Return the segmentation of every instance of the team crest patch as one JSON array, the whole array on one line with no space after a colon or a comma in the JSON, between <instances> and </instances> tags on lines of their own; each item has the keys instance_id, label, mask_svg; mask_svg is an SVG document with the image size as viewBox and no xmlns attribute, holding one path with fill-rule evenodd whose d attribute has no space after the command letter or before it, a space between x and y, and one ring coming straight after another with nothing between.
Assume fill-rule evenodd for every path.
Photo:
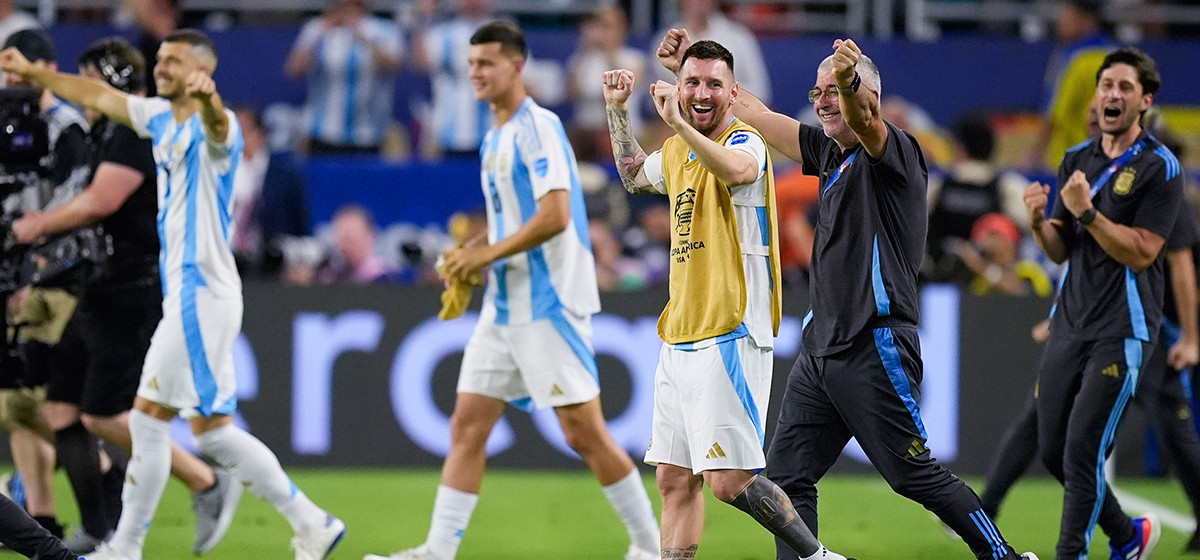
<instances>
[{"instance_id":1,"label":"team crest patch","mask_svg":"<svg viewBox=\"0 0 1200 560\"><path fill-rule=\"evenodd\" d=\"M544 157L539 159L534 162L534 170L536 174L540 177L545 177L547 173L548 169L548 159Z\"/></svg>"},{"instance_id":2,"label":"team crest patch","mask_svg":"<svg viewBox=\"0 0 1200 560\"><path fill-rule=\"evenodd\" d=\"M1118 176L1115 181L1113 188L1113 192L1118 195L1126 195L1130 193L1136 176L1136 171L1131 168L1125 168Z\"/></svg>"},{"instance_id":3,"label":"team crest patch","mask_svg":"<svg viewBox=\"0 0 1200 560\"><path fill-rule=\"evenodd\" d=\"M676 197L674 212L675 222L675 229L678 234L682 236L689 236L692 223L692 216L695 204L696 190L689 188Z\"/></svg>"},{"instance_id":4,"label":"team crest patch","mask_svg":"<svg viewBox=\"0 0 1200 560\"><path fill-rule=\"evenodd\" d=\"M728 145L736 145L746 143L749 139L749 135L744 132L738 132L733 135L730 139Z\"/></svg>"},{"instance_id":5,"label":"team crest patch","mask_svg":"<svg viewBox=\"0 0 1200 560\"><path fill-rule=\"evenodd\" d=\"M689 151L686 163L690 163L691 161L695 160L695 155L693 152Z\"/></svg>"}]
</instances>

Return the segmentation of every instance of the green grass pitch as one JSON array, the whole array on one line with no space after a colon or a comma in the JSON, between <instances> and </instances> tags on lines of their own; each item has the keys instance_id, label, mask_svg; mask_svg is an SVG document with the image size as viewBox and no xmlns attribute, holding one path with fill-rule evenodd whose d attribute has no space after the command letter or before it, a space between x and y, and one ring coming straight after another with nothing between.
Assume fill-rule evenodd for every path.
<instances>
[{"instance_id":1,"label":"green grass pitch","mask_svg":"<svg viewBox=\"0 0 1200 560\"><path fill-rule=\"evenodd\" d=\"M480 501L459 553L459 560L619 560L627 547L625 532L588 472L494 470L486 475ZM387 553L418 544L425 537L439 474L434 470L372 469L288 469L296 483L318 503L342 518L348 526L348 535L330 559L357 560L367 553ZM921 507L894 494L878 476L829 476L820 484L821 540L833 549L866 560L931 560L972 558L964 544L947 536L934 518ZM1049 478L1027 478L1017 485L996 522L1017 551L1034 550L1043 560L1053 558L1062 495L1059 485ZM294 558L287 545L292 532L285 521L266 504L247 492L225 541L203 558L214 560L269 560ZM697 558L713 560L773 560L772 538L746 515L708 496L706 529ZM145 560L189 560L194 523L184 488L171 481L145 548ZM1120 480L1120 488L1179 512L1188 512L1181 490L1171 480ZM1179 554L1188 536L1166 528L1155 559L1200 558ZM60 518L73 525L79 516L61 473L58 482ZM1107 539L1099 535L1093 543L1092 559L1108 559ZM660 509L651 472L644 477L657 513ZM15 553L3 552L0 558L17 558Z\"/></svg>"}]
</instances>

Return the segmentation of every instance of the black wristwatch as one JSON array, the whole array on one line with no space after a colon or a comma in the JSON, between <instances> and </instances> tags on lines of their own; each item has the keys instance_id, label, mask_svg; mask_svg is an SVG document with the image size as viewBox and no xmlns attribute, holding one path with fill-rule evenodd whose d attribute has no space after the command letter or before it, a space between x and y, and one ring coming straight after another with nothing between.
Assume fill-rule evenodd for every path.
<instances>
[{"instance_id":1,"label":"black wristwatch","mask_svg":"<svg viewBox=\"0 0 1200 560\"><path fill-rule=\"evenodd\" d=\"M862 82L860 74L856 71L853 79L850 85L846 87L843 87L839 85L837 86L840 92L846 94L852 94L857 93L860 87Z\"/></svg>"},{"instance_id":2,"label":"black wristwatch","mask_svg":"<svg viewBox=\"0 0 1200 560\"><path fill-rule=\"evenodd\" d=\"M1080 223L1084 226L1088 226L1092 224L1095 220L1098 213L1097 209L1093 206L1081 213L1077 218Z\"/></svg>"}]
</instances>

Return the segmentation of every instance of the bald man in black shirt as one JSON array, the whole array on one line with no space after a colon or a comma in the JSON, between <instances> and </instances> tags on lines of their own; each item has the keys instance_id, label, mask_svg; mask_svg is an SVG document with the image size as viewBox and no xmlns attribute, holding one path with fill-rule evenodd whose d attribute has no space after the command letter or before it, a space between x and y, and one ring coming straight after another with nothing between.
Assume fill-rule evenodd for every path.
<instances>
[{"instance_id":1,"label":"bald man in black shirt","mask_svg":"<svg viewBox=\"0 0 1200 560\"><path fill-rule=\"evenodd\" d=\"M1050 334L1040 367L1036 395L1040 449L1044 464L1065 486L1058 559L1084 557L1096 523L1109 535L1114 558L1140 560L1148 557L1162 531L1154 515L1130 520L1103 479L1103 469L1126 404L1136 389L1159 333L1164 289L1163 247L1183 203L1181 168L1174 155L1141 128L1140 118L1150 107L1161 83L1154 61L1140 51L1127 47L1108 54L1097 74L1095 101L1100 112L1101 136L1068 150L1058 171L1059 198L1049 219L1045 216L1049 187L1035 183L1026 190L1025 199L1036 241L1051 260L1070 263L1051 322Z\"/></svg>"},{"instance_id":2,"label":"bald man in black shirt","mask_svg":"<svg viewBox=\"0 0 1200 560\"><path fill-rule=\"evenodd\" d=\"M927 167L915 137L879 118L880 77L876 66L851 39L834 41L834 53L818 66L816 86L808 93L822 128L803 125L787 116L773 112L745 90L735 104L735 116L757 128L774 148L802 164L805 173L821 177L810 281L811 310L804 322L801 353L789 377L776 431L767 456L767 475L786 491L808 527L817 534L816 483L834 463L851 437L856 437L871 462L897 492L925 506L961 535L978 559L1037 559L1031 552L1018 556L983 511L976 493L932 458L917 402L922 369L916 323L919 318L916 278L923 257L927 226ZM677 55L690 42L685 31L672 30L664 39L657 54L667 69L677 68ZM778 559L796 559L795 552L777 540Z\"/></svg>"}]
</instances>

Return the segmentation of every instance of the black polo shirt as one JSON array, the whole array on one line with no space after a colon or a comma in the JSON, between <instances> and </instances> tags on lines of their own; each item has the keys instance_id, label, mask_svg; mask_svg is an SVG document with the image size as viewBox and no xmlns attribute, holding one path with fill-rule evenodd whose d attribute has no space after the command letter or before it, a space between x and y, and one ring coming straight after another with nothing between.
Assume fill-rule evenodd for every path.
<instances>
[{"instance_id":1,"label":"black polo shirt","mask_svg":"<svg viewBox=\"0 0 1200 560\"><path fill-rule=\"evenodd\" d=\"M1079 340L1095 340L1103 338L1134 338L1149 342L1159 329L1164 299L1164 250L1147 270L1137 273L1109 256L1061 202L1055 205L1051 217L1062 221L1063 225L1057 228L1068 251L1068 269L1053 320L1052 331ZM1175 223L1178 210L1184 203L1182 193L1183 179L1178 159L1152 136L1143 133L1134 144L1144 143L1139 151L1118 168L1114 168L1121 158L1110 158L1104 153L1099 140L1090 140L1068 151L1059 168L1056 191L1076 169L1083 171L1090 185L1096 185L1105 173L1109 176L1092 199L1099 212L1116 224L1145 229L1169 238Z\"/></svg>"},{"instance_id":2,"label":"black polo shirt","mask_svg":"<svg viewBox=\"0 0 1200 560\"><path fill-rule=\"evenodd\" d=\"M1175 224L1170 235L1167 239L1165 250L1174 250L1186 248L1191 248L1193 252L1193 263L1197 270L1197 278L1200 278L1200 259L1195 258L1200 254L1197 249L1200 242L1200 224L1197 219L1189 204L1185 203L1178 211ZM1178 324L1178 311L1173 289L1171 277L1171 266L1169 261L1164 261L1164 317Z\"/></svg>"},{"instance_id":3,"label":"black polo shirt","mask_svg":"<svg viewBox=\"0 0 1200 560\"><path fill-rule=\"evenodd\" d=\"M828 356L850 347L855 336L882 318L897 324L917 324L919 317L917 275L922 261L927 229L927 168L919 144L912 135L887 122L888 136L885 152L879 159L872 158L860 144L843 152L833 139L827 137L821 128L802 124L799 136L805 174L819 176L821 185L812 255L810 287L811 313L806 319L802 342L805 353L814 356Z\"/></svg>"},{"instance_id":4,"label":"black polo shirt","mask_svg":"<svg viewBox=\"0 0 1200 560\"><path fill-rule=\"evenodd\" d=\"M134 297L130 290L151 299L162 297L158 274L159 244L157 225L158 200L157 195L157 170L153 158L151 140L141 138L130 128L106 119L102 119L93 125L89 134L90 164L93 177L100 164L108 162L134 169L143 175L142 183L114 213L101 221L105 231L113 239L113 253L106 266L106 272L89 288L88 295L101 295L112 289L121 289L125 297Z\"/></svg>"}]
</instances>

